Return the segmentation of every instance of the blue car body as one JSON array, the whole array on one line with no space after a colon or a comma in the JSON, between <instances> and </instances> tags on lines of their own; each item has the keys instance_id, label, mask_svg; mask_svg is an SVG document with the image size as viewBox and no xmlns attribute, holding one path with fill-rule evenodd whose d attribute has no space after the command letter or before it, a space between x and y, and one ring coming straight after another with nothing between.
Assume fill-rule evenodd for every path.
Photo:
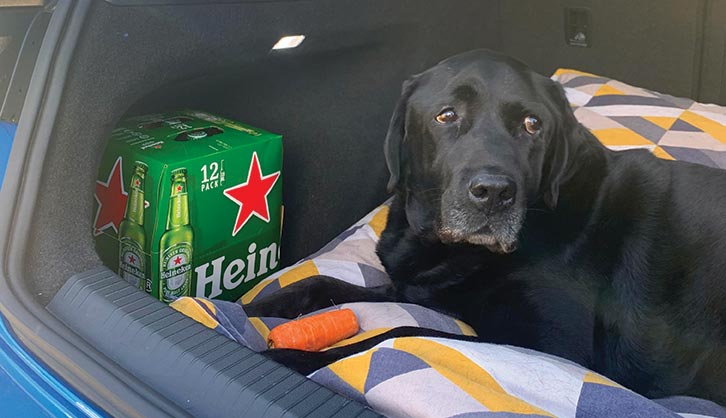
<instances>
[{"instance_id":1,"label":"blue car body","mask_svg":"<svg viewBox=\"0 0 726 418\"><path fill-rule=\"evenodd\" d=\"M9 158L10 152L16 129L16 125L12 123L0 121L0 187L2 186L4 175Z\"/></svg>"},{"instance_id":2,"label":"blue car body","mask_svg":"<svg viewBox=\"0 0 726 418\"><path fill-rule=\"evenodd\" d=\"M56 376L27 350L17 338L10 327L6 318L0 314L0 409L2 416L15 417L100 417L107 416L78 394L63 381ZM15 124L0 121L0 188L2 184L16 128Z\"/></svg>"}]
</instances>

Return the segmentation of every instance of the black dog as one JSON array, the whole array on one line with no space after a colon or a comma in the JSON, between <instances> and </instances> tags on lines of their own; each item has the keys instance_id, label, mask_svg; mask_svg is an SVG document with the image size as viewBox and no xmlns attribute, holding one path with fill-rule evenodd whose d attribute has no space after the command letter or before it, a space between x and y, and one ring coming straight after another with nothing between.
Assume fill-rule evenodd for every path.
<instances>
[{"instance_id":1,"label":"black dog","mask_svg":"<svg viewBox=\"0 0 726 418\"><path fill-rule=\"evenodd\" d=\"M298 283L246 308L251 315L278 315L292 317L339 302L392 300L416 303L460 318L475 328L480 341L518 345L564 357L605 375L645 396L694 395L726 404L726 172L692 164L657 159L645 151L609 151L576 120L560 85L509 58L489 51L473 51L450 58L406 82L391 122L385 148L395 199L377 251L394 284L386 288L364 289L324 277ZM305 373L394 335L442 335L433 331L405 328L356 345L319 353L273 350L267 355Z\"/></svg>"}]
</instances>

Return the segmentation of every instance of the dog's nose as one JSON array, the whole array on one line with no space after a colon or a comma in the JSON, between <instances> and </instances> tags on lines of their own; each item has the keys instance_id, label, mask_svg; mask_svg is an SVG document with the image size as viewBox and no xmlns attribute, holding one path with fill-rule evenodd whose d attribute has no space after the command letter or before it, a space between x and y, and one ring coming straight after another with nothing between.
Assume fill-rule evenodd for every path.
<instances>
[{"instance_id":1,"label":"dog's nose","mask_svg":"<svg viewBox=\"0 0 726 418\"><path fill-rule=\"evenodd\" d=\"M508 208L514 203L516 195L516 183L509 176L484 173L478 173L469 181L469 197L471 201L479 206L487 212L496 212Z\"/></svg>"}]
</instances>

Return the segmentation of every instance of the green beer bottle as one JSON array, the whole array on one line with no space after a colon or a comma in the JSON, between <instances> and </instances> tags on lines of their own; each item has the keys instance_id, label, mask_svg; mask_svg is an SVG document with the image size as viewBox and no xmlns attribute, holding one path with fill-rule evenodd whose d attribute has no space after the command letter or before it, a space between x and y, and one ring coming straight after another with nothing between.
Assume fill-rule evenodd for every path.
<instances>
[{"instance_id":1,"label":"green beer bottle","mask_svg":"<svg viewBox=\"0 0 726 418\"><path fill-rule=\"evenodd\" d=\"M193 232L190 222L188 204L186 172L185 167L171 171L171 188L169 208L165 233L160 237L160 257L159 294L162 301L170 302L180 297L189 295L192 272Z\"/></svg>"},{"instance_id":2,"label":"green beer bottle","mask_svg":"<svg viewBox=\"0 0 726 418\"><path fill-rule=\"evenodd\" d=\"M131 178L127 203L123 219L119 226L119 275L134 286L143 290L147 280L146 270L145 249L146 239L144 227L144 181L147 168L146 164L136 160Z\"/></svg>"}]
</instances>

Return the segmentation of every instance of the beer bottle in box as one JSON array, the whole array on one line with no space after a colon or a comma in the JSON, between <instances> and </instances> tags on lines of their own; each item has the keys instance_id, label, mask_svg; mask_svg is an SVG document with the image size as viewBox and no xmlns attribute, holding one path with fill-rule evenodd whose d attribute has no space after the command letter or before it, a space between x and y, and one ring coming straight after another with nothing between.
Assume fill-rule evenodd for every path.
<instances>
[{"instance_id":1,"label":"beer bottle in box","mask_svg":"<svg viewBox=\"0 0 726 418\"><path fill-rule=\"evenodd\" d=\"M191 284L193 248L193 230L190 224L187 189L187 175L185 167L171 171L171 188L168 215L166 225L166 230L160 239L159 247L160 265L160 296L164 302L170 302L180 297L189 295Z\"/></svg>"},{"instance_id":2,"label":"beer bottle in box","mask_svg":"<svg viewBox=\"0 0 726 418\"><path fill-rule=\"evenodd\" d=\"M119 225L119 275L134 286L143 290L147 280L145 252L146 237L143 225L145 204L144 193L144 183L147 166L142 162L136 160L130 182L128 198L123 220Z\"/></svg>"}]
</instances>

